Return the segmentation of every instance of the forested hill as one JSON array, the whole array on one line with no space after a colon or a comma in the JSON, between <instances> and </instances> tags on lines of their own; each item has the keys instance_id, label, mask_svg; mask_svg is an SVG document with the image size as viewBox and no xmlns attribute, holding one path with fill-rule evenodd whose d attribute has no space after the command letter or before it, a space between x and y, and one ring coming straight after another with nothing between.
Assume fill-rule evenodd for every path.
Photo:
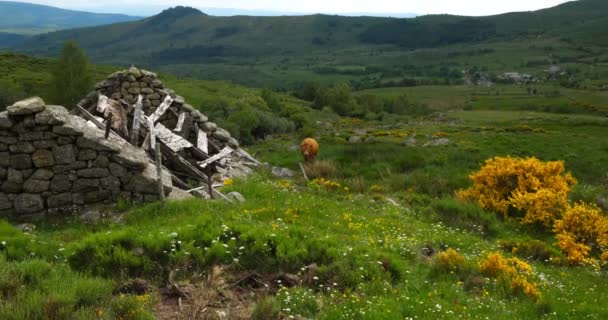
<instances>
[{"instance_id":1,"label":"forested hill","mask_svg":"<svg viewBox=\"0 0 608 320\"><path fill-rule=\"evenodd\" d=\"M56 56L65 40L76 40L87 52L94 62L127 66L133 64L178 75L199 78L229 80L252 86L288 87L303 81L318 80L330 82L356 80L378 86L378 82L394 81L396 70L405 68L410 78L424 76L430 72L424 66L436 66L440 60L459 71L473 65L488 68L496 74L516 70L533 62L546 68L550 65L587 59L589 55L602 61L608 39L608 0L578 0L548 9L483 17L470 17L446 15L432 15L405 19L373 17L352 17L321 15L264 17L244 16L223 17L211 16L193 8L179 7L168 9L158 15L141 20L87 28L66 30L37 36L12 49L25 53L42 56ZM472 57L466 61L457 61L458 54ZM415 65L415 73L403 64ZM501 65L490 65L490 61L501 61ZM423 53L413 58L414 51Z\"/></svg>"},{"instance_id":2,"label":"forested hill","mask_svg":"<svg viewBox=\"0 0 608 320\"><path fill-rule=\"evenodd\" d=\"M4 1L0 1L0 32L16 34L25 34L29 35L71 28L102 25L120 22L136 20L141 18L119 14L102 14L62 9L49 6L18 2Z\"/></svg>"}]
</instances>

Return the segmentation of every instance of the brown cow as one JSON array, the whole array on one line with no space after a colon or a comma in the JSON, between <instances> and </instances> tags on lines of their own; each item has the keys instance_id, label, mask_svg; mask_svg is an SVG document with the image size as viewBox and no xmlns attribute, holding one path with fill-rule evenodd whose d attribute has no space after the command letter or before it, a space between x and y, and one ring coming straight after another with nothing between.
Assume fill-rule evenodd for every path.
<instances>
[{"instance_id":1,"label":"brown cow","mask_svg":"<svg viewBox=\"0 0 608 320\"><path fill-rule=\"evenodd\" d=\"M306 162L310 162L314 161L319 151L319 144L314 139L310 138L305 138L300 145L300 150Z\"/></svg>"}]
</instances>

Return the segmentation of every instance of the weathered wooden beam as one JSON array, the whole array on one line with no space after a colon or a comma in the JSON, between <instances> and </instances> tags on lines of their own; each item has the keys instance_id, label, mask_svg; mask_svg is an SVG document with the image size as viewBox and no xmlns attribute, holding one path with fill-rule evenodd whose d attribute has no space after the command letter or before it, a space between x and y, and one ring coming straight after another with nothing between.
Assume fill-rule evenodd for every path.
<instances>
[{"instance_id":1,"label":"weathered wooden beam","mask_svg":"<svg viewBox=\"0 0 608 320\"><path fill-rule=\"evenodd\" d=\"M201 150L207 154L209 153L208 144L208 140L207 135L204 131L199 129L198 131L197 144L197 148Z\"/></svg>"},{"instance_id":2,"label":"weathered wooden beam","mask_svg":"<svg viewBox=\"0 0 608 320\"><path fill-rule=\"evenodd\" d=\"M239 154L249 160L253 162L253 163L257 165L261 165L261 163L250 155L248 152L241 148L239 148L235 151Z\"/></svg>"},{"instance_id":3,"label":"weathered wooden beam","mask_svg":"<svg viewBox=\"0 0 608 320\"><path fill-rule=\"evenodd\" d=\"M155 127L155 131L158 139L160 140L174 151L179 152L184 149L191 148L193 147L192 143L191 143L182 137L174 133L170 130L160 123L157 123ZM151 120L149 119L148 125L151 125Z\"/></svg>"},{"instance_id":4,"label":"weathered wooden beam","mask_svg":"<svg viewBox=\"0 0 608 320\"><path fill-rule=\"evenodd\" d=\"M187 113L185 112L183 112L179 114L178 118L178 122L174 130L174 132L178 133L179 135L182 131L186 120Z\"/></svg>"},{"instance_id":5,"label":"weathered wooden beam","mask_svg":"<svg viewBox=\"0 0 608 320\"><path fill-rule=\"evenodd\" d=\"M210 164L215 162L231 154L234 150L229 147L225 147L224 149L217 154L216 154L212 156L208 159L204 161L198 163L200 167L205 168Z\"/></svg>"},{"instance_id":6,"label":"weathered wooden beam","mask_svg":"<svg viewBox=\"0 0 608 320\"><path fill-rule=\"evenodd\" d=\"M157 142L155 149L155 163L157 171L157 180L159 197L160 201L165 202L166 200L164 189L163 177L162 168L162 155L161 151L160 142Z\"/></svg>"},{"instance_id":7,"label":"weathered wooden beam","mask_svg":"<svg viewBox=\"0 0 608 320\"><path fill-rule=\"evenodd\" d=\"M142 95L139 95L136 103L134 107L134 111L133 122L131 133L131 144L135 146L139 146L140 127L141 127L142 116L144 115L143 110L143 105L142 101L143 99Z\"/></svg>"},{"instance_id":8,"label":"weathered wooden beam","mask_svg":"<svg viewBox=\"0 0 608 320\"><path fill-rule=\"evenodd\" d=\"M100 129L105 131L106 130L106 126L98 120L98 119L85 109L79 105L77 107L82 114L86 119L90 121L94 124ZM127 142L124 138L117 133L112 130L110 132L115 136L121 140Z\"/></svg>"},{"instance_id":9,"label":"weathered wooden beam","mask_svg":"<svg viewBox=\"0 0 608 320\"><path fill-rule=\"evenodd\" d=\"M162 116L167 110L170 106L172 104L173 100L170 95L167 95L164 100L161 104L149 118L151 119L153 123L156 123Z\"/></svg>"},{"instance_id":10,"label":"weathered wooden beam","mask_svg":"<svg viewBox=\"0 0 608 320\"><path fill-rule=\"evenodd\" d=\"M148 126L150 138L150 146L152 150L155 150L156 144L156 132L153 120L150 118L148 118Z\"/></svg>"},{"instance_id":11,"label":"weathered wooden beam","mask_svg":"<svg viewBox=\"0 0 608 320\"><path fill-rule=\"evenodd\" d=\"M207 181L208 177L201 171L192 164L163 143L161 143L162 153L172 162L176 165L180 167L194 178L200 181Z\"/></svg>"}]
</instances>

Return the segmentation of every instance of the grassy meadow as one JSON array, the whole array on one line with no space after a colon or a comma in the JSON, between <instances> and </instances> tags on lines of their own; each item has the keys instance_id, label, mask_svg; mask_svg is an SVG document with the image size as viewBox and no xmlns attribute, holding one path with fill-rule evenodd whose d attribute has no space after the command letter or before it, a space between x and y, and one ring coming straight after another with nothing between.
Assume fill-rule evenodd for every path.
<instances>
[{"instance_id":1,"label":"grassy meadow","mask_svg":"<svg viewBox=\"0 0 608 320\"><path fill-rule=\"evenodd\" d=\"M247 200L242 204L196 200L140 205L121 202L102 210L103 218L95 223L83 222L79 215L54 217L22 230L6 221L0 223L0 319L381 319L549 319L607 319L608 310L603 303L608 291L606 265L569 265L551 230L525 225L455 197L457 191L471 186L469 175L479 170L486 160L497 156L536 157L544 161L565 160L565 167L578 181L569 194L570 201L593 202L606 191L608 154L608 125L606 92L593 88L568 89L552 84L538 84L534 95L526 86L499 85L488 88L473 86L423 86L386 88L361 91L353 95L403 96L431 110L420 116L389 114L378 121L339 117L330 111L309 109L310 103L285 94L276 95L287 107L304 110L310 131L271 135L246 148L263 162L295 171L294 179L275 178L266 166L246 180L237 180L222 187L222 192L239 191ZM203 112L212 104L222 100L229 105L263 105L262 90L221 82L178 78L162 74L163 82ZM0 56L1 81L28 87L22 93L45 96L53 61L19 56ZM522 266L530 265L523 282L537 294L514 290L504 278L490 276L483 267L496 252ZM303 179L297 166L302 160L296 146L305 134L312 133L322 146L316 165L308 165L310 181ZM115 70L110 66L93 66L94 79L100 80Z\"/></svg>"}]
</instances>

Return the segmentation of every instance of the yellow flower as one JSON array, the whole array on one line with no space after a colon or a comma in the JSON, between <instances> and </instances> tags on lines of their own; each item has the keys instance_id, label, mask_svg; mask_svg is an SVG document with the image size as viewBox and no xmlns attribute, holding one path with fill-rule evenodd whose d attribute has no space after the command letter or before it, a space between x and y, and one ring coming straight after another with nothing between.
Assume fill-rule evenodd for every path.
<instances>
[{"instance_id":1,"label":"yellow flower","mask_svg":"<svg viewBox=\"0 0 608 320\"><path fill-rule=\"evenodd\" d=\"M233 179L229 178L225 180L224 179L223 185L226 187L230 186L234 183Z\"/></svg>"}]
</instances>

